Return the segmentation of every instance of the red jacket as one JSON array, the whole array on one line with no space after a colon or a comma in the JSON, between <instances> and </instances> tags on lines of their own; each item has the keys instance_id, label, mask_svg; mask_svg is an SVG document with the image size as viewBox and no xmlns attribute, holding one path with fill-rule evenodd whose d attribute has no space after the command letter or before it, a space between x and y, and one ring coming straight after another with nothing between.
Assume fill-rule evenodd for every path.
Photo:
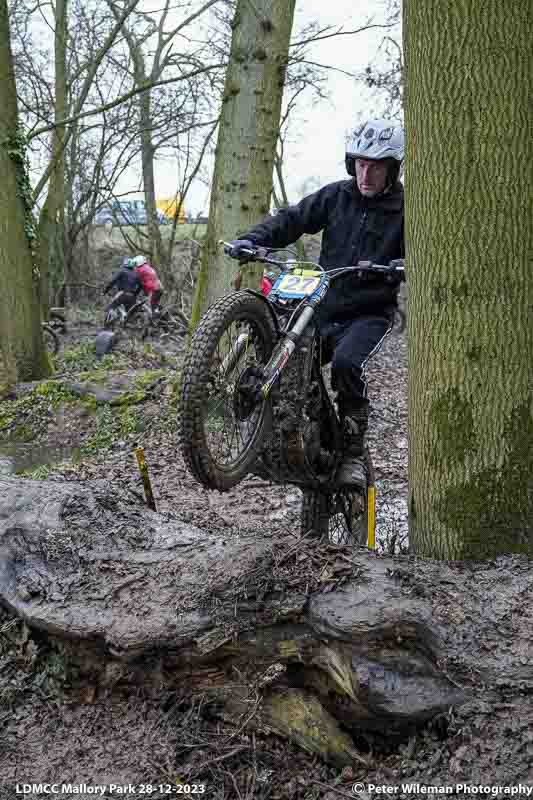
<instances>
[{"instance_id":1,"label":"red jacket","mask_svg":"<svg viewBox=\"0 0 533 800\"><path fill-rule=\"evenodd\" d=\"M146 295L148 295L157 290L161 289L161 285L156 272L150 264L146 263L141 266L136 268L135 270L142 284L143 290Z\"/></svg>"}]
</instances>

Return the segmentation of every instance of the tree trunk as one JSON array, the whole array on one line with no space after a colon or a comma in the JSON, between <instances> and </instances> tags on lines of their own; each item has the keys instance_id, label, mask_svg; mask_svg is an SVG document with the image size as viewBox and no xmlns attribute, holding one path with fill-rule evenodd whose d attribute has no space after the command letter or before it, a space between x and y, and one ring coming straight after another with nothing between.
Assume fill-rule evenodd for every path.
<instances>
[{"instance_id":1,"label":"tree trunk","mask_svg":"<svg viewBox=\"0 0 533 800\"><path fill-rule=\"evenodd\" d=\"M491 557L500 552L533 552L533 503L532 468L533 438L531 367L533 351L531 241L532 222L528 165L531 160L531 140L528 117L533 87L531 64L531 7L528 3L431 2L404 4L406 73L407 189L406 207L409 293L410 401L410 543L416 553L444 559Z\"/></svg>"},{"instance_id":2,"label":"tree trunk","mask_svg":"<svg viewBox=\"0 0 533 800\"><path fill-rule=\"evenodd\" d=\"M121 496L104 482L53 482L0 478L0 600L34 627L45 631L69 647L73 669L102 686L111 673L134 684L178 687L181 694L201 686L241 726L255 706L258 726L267 727L336 764L352 764L357 757L356 739L364 732L375 732L381 739L406 738L433 717L472 700L486 703L488 712L500 703L503 686L507 704L533 690L531 622L532 606L524 601L533 591L533 568L527 560L513 555L466 571L464 566L404 557L395 559L314 540L287 538L286 533L209 526L209 530L149 510L131 494Z\"/></svg>"},{"instance_id":3,"label":"tree trunk","mask_svg":"<svg viewBox=\"0 0 533 800\"><path fill-rule=\"evenodd\" d=\"M77 120L71 124L71 137L68 146L68 156L65 163L65 213L64 228L65 232L64 245L64 265L63 280L56 288L54 295L54 301L58 306L64 303L65 286L73 282L74 273L77 269L80 275L85 274L86 264L73 264L74 254L77 248L79 254L81 249L77 244L87 230L88 222L83 223L81 217L77 216L81 210L81 206L76 207L80 199L74 197L75 185L80 171L78 166L81 160L80 153L80 128ZM83 177L78 184L78 190L85 194L84 180Z\"/></svg>"},{"instance_id":4,"label":"tree trunk","mask_svg":"<svg viewBox=\"0 0 533 800\"><path fill-rule=\"evenodd\" d=\"M50 369L44 348L41 332L37 287L38 283L38 271L34 262L35 225L31 212L31 188L27 174L23 139L18 127L17 99L10 40L7 0L0 0L0 104L2 111L0 118L0 220L0 277L2 288L0 295L0 388L14 381L22 381L46 376Z\"/></svg>"},{"instance_id":5,"label":"tree trunk","mask_svg":"<svg viewBox=\"0 0 533 800\"><path fill-rule=\"evenodd\" d=\"M139 94L138 99L142 172L144 195L146 211L150 254L150 261L156 269L160 269L164 254L161 234L157 217L154 166L154 149L152 137L151 92L147 90ZM155 81L160 77L161 71L158 64L154 64L151 75L147 77L142 47L126 25L123 30L133 63L134 83L136 87L146 84L149 80Z\"/></svg>"},{"instance_id":6,"label":"tree trunk","mask_svg":"<svg viewBox=\"0 0 533 800\"><path fill-rule=\"evenodd\" d=\"M40 238L40 247L39 258L41 270L41 303L44 317L48 319L48 314L51 298L64 280L65 270L65 207L66 201L65 178L65 127L61 124L52 131L52 152L51 157L54 164L49 183L47 197L41 213L39 222ZM56 0L55 9L55 26L54 41L55 63L55 84L54 117L56 123L67 118L68 114L67 87L67 72L68 0Z\"/></svg>"},{"instance_id":7,"label":"tree trunk","mask_svg":"<svg viewBox=\"0 0 533 800\"><path fill-rule=\"evenodd\" d=\"M289 199L287 194L283 171L283 158L282 153L276 153L274 163L275 172L277 179L281 195L278 199L276 196L275 188L273 188L273 199L277 206L284 207L289 206ZM295 248L299 258L305 261L306 255L304 241L300 238L293 246Z\"/></svg>"},{"instance_id":8,"label":"tree trunk","mask_svg":"<svg viewBox=\"0 0 533 800\"><path fill-rule=\"evenodd\" d=\"M219 244L220 239L234 239L268 213L271 194L274 162L295 0L258 0L252 5L246 0L238 0L234 19L230 57L226 75L210 204L208 227L202 255L202 264L196 290L192 322L196 324L204 310L219 297L229 290L235 266L224 255ZM243 285L259 286L259 268L246 267Z\"/></svg>"},{"instance_id":9,"label":"tree trunk","mask_svg":"<svg viewBox=\"0 0 533 800\"><path fill-rule=\"evenodd\" d=\"M157 216L155 187L154 164L154 150L151 132L152 125L150 95L150 91L148 90L139 95L141 153L144 195L145 199L150 247L150 255L153 266L157 269L161 268L163 249L162 239ZM141 80L146 81L144 74Z\"/></svg>"}]
</instances>

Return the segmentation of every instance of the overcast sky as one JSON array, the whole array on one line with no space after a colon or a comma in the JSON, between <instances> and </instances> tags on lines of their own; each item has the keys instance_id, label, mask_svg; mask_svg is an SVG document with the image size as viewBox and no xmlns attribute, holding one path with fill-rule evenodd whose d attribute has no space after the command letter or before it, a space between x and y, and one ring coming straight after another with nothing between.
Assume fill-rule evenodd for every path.
<instances>
[{"instance_id":1,"label":"overcast sky","mask_svg":"<svg viewBox=\"0 0 533 800\"><path fill-rule=\"evenodd\" d=\"M300 111L300 119L304 122L288 148L286 175L291 194L299 194L307 175L317 176L321 184L344 177L344 151L346 134L376 109L376 100L370 90L346 76L332 70L328 74L328 85L330 100ZM351 36L339 36L313 45L313 57L317 62L352 73L361 71L371 61L375 59L385 31L377 29ZM384 3L377 0L361 0L357 2L345 0L300 0L297 6L296 31L299 21L317 20L320 25L343 25L346 30L358 28L372 15L377 23L384 20Z\"/></svg>"},{"instance_id":2,"label":"overcast sky","mask_svg":"<svg viewBox=\"0 0 533 800\"><path fill-rule=\"evenodd\" d=\"M284 170L290 201L301 198L304 182L311 176L321 184L344 178L344 150L346 133L355 127L357 123L375 111L377 102L370 91L350 78L338 72L328 71L328 86L331 99L311 106L311 93L304 95L297 117L292 123L290 141L286 148L286 162ZM376 23L384 21L385 0L297 0L294 34L306 23L316 21L321 26L330 25L343 26L346 31L360 27L372 16ZM316 62L353 73L359 71L375 59L384 31L378 29L351 36L341 36L315 43L310 54ZM171 195L175 192L175 178L166 159L156 165L156 194L160 197ZM206 212L208 208L208 190L199 181L191 190L186 208L194 213ZM132 175L127 185L121 186L121 191L134 190L136 181Z\"/></svg>"}]
</instances>

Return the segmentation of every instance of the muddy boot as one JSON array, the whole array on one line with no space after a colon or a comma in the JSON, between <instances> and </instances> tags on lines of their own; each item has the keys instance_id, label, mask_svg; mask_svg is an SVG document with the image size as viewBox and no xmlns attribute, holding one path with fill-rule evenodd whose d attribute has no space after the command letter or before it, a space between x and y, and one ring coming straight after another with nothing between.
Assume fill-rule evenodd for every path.
<instances>
[{"instance_id":1,"label":"muddy boot","mask_svg":"<svg viewBox=\"0 0 533 800\"><path fill-rule=\"evenodd\" d=\"M363 455L365 446L364 438L368 425L368 403L356 410L352 410L349 415L344 417L344 457L337 474L337 481L340 486L366 486L366 473Z\"/></svg>"}]
</instances>

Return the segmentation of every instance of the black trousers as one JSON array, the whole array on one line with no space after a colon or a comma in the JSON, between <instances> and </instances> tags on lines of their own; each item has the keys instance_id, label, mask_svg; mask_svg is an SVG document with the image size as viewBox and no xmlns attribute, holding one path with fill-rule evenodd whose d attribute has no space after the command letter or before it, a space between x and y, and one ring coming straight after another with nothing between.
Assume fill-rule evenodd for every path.
<instances>
[{"instance_id":1,"label":"black trousers","mask_svg":"<svg viewBox=\"0 0 533 800\"><path fill-rule=\"evenodd\" d=\"M121 290L114 296L111 302L108 307L108 310L112 309L120 305L123 305L127 312L137 301L137 297L134 293Z\"/></svg>"},{"instance_id":2,"label":"black trousers","mask_svg":"<svg viewBox=\"0 0 533 800\"><path fill-rule=\"evenodd\" d=\"M365 378L365 368L369 359L378 351L385 338L392 329L393 319L393 310L389 313L361 315L347 322L328 324L322 335L327 334L325 339L326 351L332 363L332 388L337 394L337 400L341 416L348 416L355 411L367 405L367 386Z\"/></svg>"}]
</instances>

